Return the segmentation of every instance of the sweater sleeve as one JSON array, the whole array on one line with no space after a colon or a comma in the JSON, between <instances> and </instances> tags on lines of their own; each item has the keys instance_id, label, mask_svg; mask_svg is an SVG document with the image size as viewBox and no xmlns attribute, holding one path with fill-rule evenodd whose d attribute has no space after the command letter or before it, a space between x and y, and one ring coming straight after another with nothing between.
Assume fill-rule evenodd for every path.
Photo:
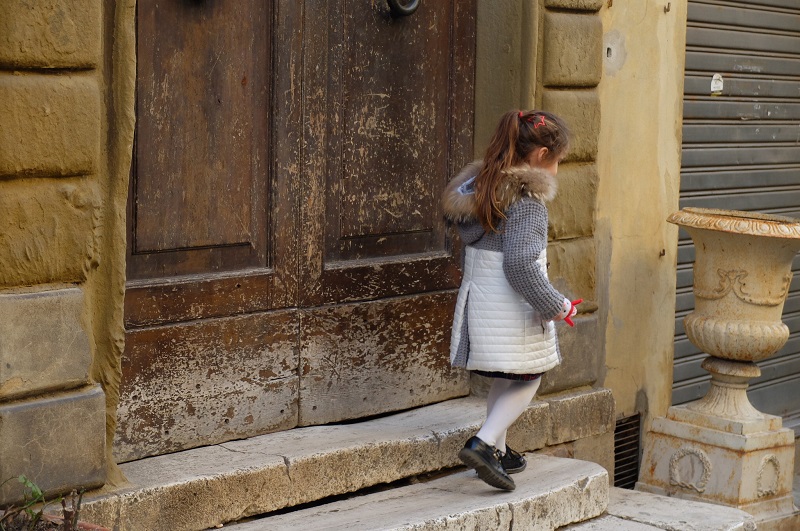
<instances>
[{"instance_id":1,"label":"sweater sleeve","mask_svg":"<svg viewBox=\"0 0 800 531\"><path fill-rule=\"evenodd\" d=\"M507 218L503 235L503 264L504 272L512 288L522 295L531 306L545 319L550 320L563 310L563 302L565 297L552 286L546 276L540 269L536 261L547 245L547 234L548 216L546 206L537 200L525 197L511 206L506 212Z\"/></svg>"}]
</instances>

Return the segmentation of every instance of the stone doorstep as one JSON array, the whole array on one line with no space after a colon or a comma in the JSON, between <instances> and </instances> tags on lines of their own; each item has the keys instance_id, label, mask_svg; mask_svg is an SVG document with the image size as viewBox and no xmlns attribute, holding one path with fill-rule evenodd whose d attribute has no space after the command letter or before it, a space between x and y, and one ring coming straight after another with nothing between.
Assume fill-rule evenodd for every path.
<instances>
[{"instance_id":1,"label":"stone doorstep","mask_svg":"<svg viewBox=\"0 0 800 531\"><path fill-rule=\"evenodd\" d=\"M512 492L498 490L483 483L472 470L464 471L434 480L347 499L284 514L270 516L227 526L236 531L273 531L307 529L335 531L402 530L525 529L535 531L547 531L599 516L604 512L608 501L608 475L605 469L591 462L532 454L526 471L513 475L518 488Z\"/></svg>"},{"instance_id":2,"label":"stone doorstep","mask_svg":"<svg viewBox=\"0 0 800 531\"><path fill-rule=\"evenodd\" d=\"M144 459L119 465L130 484L119 488L90 493L85 496L81 514L88 521L113 528L117 531L173 531L202 529L387 483L461 465L456 454L467 438L476 432L485 414L485 402L483 398L466 397L362 422L301 428ZM529 451L562 442L567 424L575 423L575 433L581 438L613 431L613 413L609 424L606 414L551 420L551 406L560 411L572 401L577 409L613 409L613 398L607 389L586 389L532 403L509 433L510 444L521 451Z\"/></svg>"}]
</instances>

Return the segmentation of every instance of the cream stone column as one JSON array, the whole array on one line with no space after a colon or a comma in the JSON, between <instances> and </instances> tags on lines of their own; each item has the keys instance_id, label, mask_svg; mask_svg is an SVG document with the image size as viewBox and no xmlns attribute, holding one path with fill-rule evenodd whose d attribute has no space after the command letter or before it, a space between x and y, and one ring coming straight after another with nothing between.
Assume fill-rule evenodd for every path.
<instances>
[{"instance_id":1,"label":"cream stone column","mask_svg":"<svg viewBox=\"0 0 800 531\"><path fill-rule=\"evenodd\" d=\"M800 221L790 218L735 211L687 208L670 216L668 221L684 227L693 239L696 251L694 278L695 309L684 321L689 341L710 355L701 365L713 376L707 396L692 403L671 407L665 417L655 419L646 438L642 469L636 488L640 490L732 506L747 511L757 518L759 529L799 529L800 512L794 507L792 489L794 470L794 431L782 427L782 418L758 412L749 402L746 393L749 380L760 375L760 369L755 363L774 355L788 340L789 330L780 320L792 277L791 264L800 246Z\"/></svg>"}]
</instances>

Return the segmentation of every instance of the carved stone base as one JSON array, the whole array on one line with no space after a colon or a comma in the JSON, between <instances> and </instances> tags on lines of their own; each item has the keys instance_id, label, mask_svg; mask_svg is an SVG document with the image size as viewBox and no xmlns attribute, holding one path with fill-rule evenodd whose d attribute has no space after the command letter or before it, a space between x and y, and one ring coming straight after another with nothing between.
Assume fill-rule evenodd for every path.
<instances>
[{"instance_id":1,"label":"carved stone base","mask_svg":"<svg viewBox=\"0 0 800 531\"><path fill-rule=\"evenodd\" d=\"M708 392L703 398L682 406L670 408L667 418L685 423L702 426L729 433L744 435L767 431L779 430L782 426L782 417L762 413L753 407L747 396L748 381L761 375L761 371L755 363L734 361L708 356L700 366L711 374L711 380Z\"/></svg>"},{"instance_id":2,"label":"carved stone base","mask_svg":"<svg viewBox=\"0 0 800 531\"><path fill-rule=\"evenodd\" d=\"M748 512L761 521L795 517L797 510L793 504L792 487L794 471L794 431L781 427L780 418L766 415L760 419L745 420L740 422L712 416L693 409L690 405L671 407L667 417L655 419L651 430L646 437L640 477L635 489L642 491L731 506Z\"/></svg>"}]
</instances>

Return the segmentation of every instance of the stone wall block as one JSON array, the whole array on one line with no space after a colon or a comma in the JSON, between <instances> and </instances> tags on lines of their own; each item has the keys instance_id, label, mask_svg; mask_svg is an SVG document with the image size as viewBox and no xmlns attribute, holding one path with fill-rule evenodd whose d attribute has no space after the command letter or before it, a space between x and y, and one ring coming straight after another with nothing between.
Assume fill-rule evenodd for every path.
<instances>
[{"instance_id":1,"label":"stone wall block","mask_svg":"<svg viewBox=\"0 0 800 531\"><path fill-rule=\"evenodd\" d=\"M598 464L605 468L609 475L609 482L612 486L614 482L615 462L615 435L613 429L604 433L585 438L579 439L572 442L573 448L573 453L572 457L575 459L593 462Z\"/></svg>"},{"instance_id":2,"label":"stone wall block","mask_svg":"<svg viewBox=\"0 0 800 531\"><path fill-rule=\"evenodd\" d=\"M84 297L81 289L72 288L33 293L0 293L0 360L0 401L60 388L74 388L89 382L89 370L91 355L88 339L80 323Z\"/></svg>"},{"instance_id":3,"label":"stone wall block","mask_svg":"<svg viewBox=\"0 0 800 531\"><path fill-rule=\"evenodd\" d=\"M2 452L0 463L0 478L12 478L24 474L36 484L49 496L82 488L89 489L103 485L105 478L105 395L98 384L84 389L44 397L34 400L22 400L0 404L0 448ZM0 487L0 503L10 503L21 499L23 493L21 483L10 481Z\"/></svg>"},{"instance_id":4,"label":"stone wall block","mask_svg":"<svg viewBox=\"0 0 800 531\"><path fill-rule=\"evenodd\" d=\"M595 12L600 10L606 0L545 0L545 6L549 8L556 8L574 10Z\"/></svg>"},{"instance_id":5,"label":"stone wall block","mask_svg":"<svg viewBox=\"0 0 800 531\"><path fill-rule=\"evenodd\" d=\"M23 68L92 68L99 63L102 41L102 2L95 0L3 0L0 4L0 67Z\"/></svg>"},{"instance_id":6,"label":"stone wall block","mask_svg":"<svg viewBox=\"0 0 800 531\"><path fill-rule=\"evenodd\" d=\"M574 320L576 327L572 328L564 324L558 324L557 328L560 348L562 356L562 363L544 375L541 383L540 394L550 394L593 384L598 381L604 361L603 354L603 332L597 312L587 315L579 314Z\"/></svg>"},{"instance_id":7,"label":"stone wall block","mask_svg":"<svg viewBox=\"0 0 800 531\"><path fill-rule=\"evenodd\" d=\"M99 198L95 183L89 178L38 179L16 179L0 183L0 288L60 282L84 282L88 270L97 265L98 255L96 248L99 225Z\"/></svg>"},{"instance_id":8,"label":"stone wall block","mask_svg":"<svg viewBox=\"0 0 800 531\"><path fill-rule=\"evenodd\" d=\"M569 239L592 236L594 231L595 219L594 215L596 202L598 182L598 175L596 166L588 164L564 164L559 167L558 176L558 192L555 199L548 205L549 217L549 233L550 239Z\"/></svg>"},{"instance_id":9,"label":"stone wall block","mask_svg":"<svg viewBox=\"0 0 800 531\"><path fill-rule=\"evenodd\" d=\"M11 74L0 74L0 177L28 176L64 176L94 174L97 170L100 151L101 119L101 94L95 78L87 75L65 75Z\"/></svg>"},{"instance_id":10,"label":"stone wall block","mask_svg":"<svg viewBox=\"0 0 800 531\"><path fill-rule=\"evenodd\" d=\"M544 16L543 61L543 82L545 86L580 87L593 87L598 85L602 76L602 23L598 15L590 14L581 14L558 12L546 12Z\"/></svg>"},{"instance_id":11,"label":"stone wall block","mask_svg":"<svg viewBox=\"0 0 800 531\"><path fill-rule=\"evenodd\" d=\"M584 303L579 307L580 311L587 312L597 308L596 295L596 250L593 238L582 238L580 239L552 241L548 244L547 257L550 267L548 273L552 284L567 297L584 299Z\"/></svg>"},{"instance_id":12,"label":"stone wall block","mask_svg":"<svg viewBox=\"0 0 800 531\"><path fill-rule=\"evenodd\" d=\"M592 389L591 392L583 391L551 398L543 397L550 405L550 437L547 445L555 445L601 434L614 430L615 418L615 405L611 389Z\"/></svg>"},{"instance_id":13,"label":"stone wall block","mask_svg":"<svg viewBox=\"0 0 800 531\"><path fill-rule=\"evenodd\" d=\"M517 419L508 432L508 445L520 452L527 451L537 450L544 447L547 443L549 437L550 427L550 410L547 402L540 401L535 399L522 415Z\"/></svg>"},{"instance_id":14,"label":"stone wall block","mask_svg":"<svg viewBox=\"0 0 800 531\"><path fill-rule=\"evenodd\" d=\"M569 150L565 162L580 161L592 161L596 160L600 125L600 102L596 90L551 90L544 90L542 105L544 109L555 113L563 118L572 132L572 136Z\"/></svg>"}]
</instances>

